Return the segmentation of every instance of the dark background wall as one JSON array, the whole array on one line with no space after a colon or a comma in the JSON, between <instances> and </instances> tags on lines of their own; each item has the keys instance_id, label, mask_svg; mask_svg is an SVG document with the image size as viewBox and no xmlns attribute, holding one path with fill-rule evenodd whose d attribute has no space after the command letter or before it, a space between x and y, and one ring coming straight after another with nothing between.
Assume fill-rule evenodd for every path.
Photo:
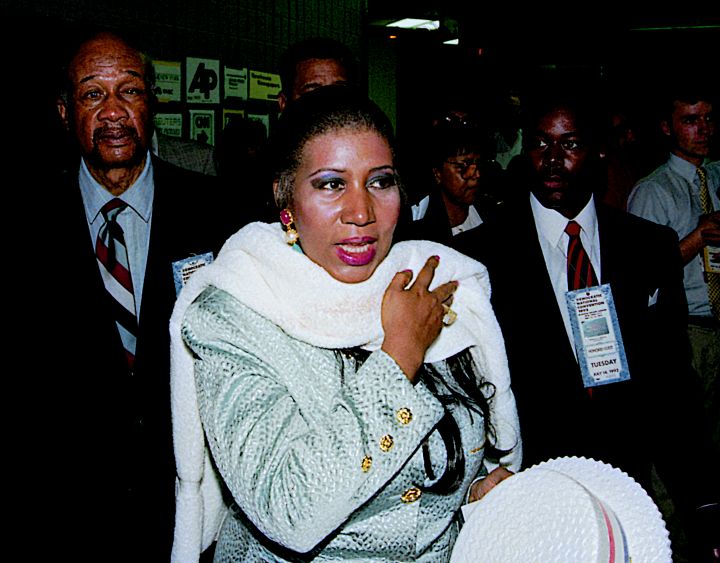
<instances>
[{"instance_id":1,"label":"dark background wall","mask_svg":"<svg viewBox=\"0 0 720 563\"><path fill-rule=\"evenodd\" d=\"M97 29L116 31L127 37L155 59L184 62L186 56L219 59L221 65L275 73L281 53L290 44L305 37L324 36L341 40L353 50L363 69L367 68L365 29L366 0L231 0L185 0L181 1L159 0L1 0L0 17L3 33L3 48L14 70L5 74L5 84L20 84L22 108L33 108L24 114L16 131L21 145L30 145L42 154L50 167L56 166L55 160L62 160L62 131L55 109L57 69L82 36ZM247 101L240 106L250 112L270 115L272 125L277 113L277 104L269 101ZM186 123L183 136L187 136L188 104L180 104ZM220 126L221 107L216 105L216 135ZM161 106L158 111L178 111L178 106Z\"/></svg>"},{"instance_id":2,"label":"dark background wall","mask_svg":"<svg viewBox=\"0 0 720 563\"><path fill-rule=\"evenodd\" d=\"M275 73L281 52L291 43L309 36L329 36L345 42L357 56L370 95L391 116L400 136L413 137L413 126L448 92L466 90L476 94L478 102L490 99L509 85L520 85L539 68L570 68L587 75L602 77L613 95L625 97L638 107L649 126L654 118L651 109L653 97L675 77L675 68L694 68L703 72L684 72L682 80L700 80L717 83L720 36L719 18L701 15L693 18L647 16L641 21L611 10L584 15L553 11L541 17L521 17L521 13L498 15L477 2L437 1L395 2L391 0L160 0L0 0L4 54L17 71L4 73L5 92L33 110L21 113L23 123L15 131L52 158L57 136L41 134L50 126L58 126L54 108L53 70L82 33L94 27L110 28L136 39L154 59L184 61L185 56L215 58L225 65ZM442 46L430 33L403 34L391 41L385 29L369 25L379 17L409 6L454 13L461 37L461 47ZM273 119L276 105L270 102L248 102L248 111L270 114ZM685 29L653 30L653 26L666 27L674 22Z\"/></svg>"},{"instance_id":3,"label":"dark background wall","mask_svg":"<svg viewBox=\"0 0 720 563\"><path fill-rule=\"evenodd\" d=\"M80 27L101 26L132 34L141 40L150 54L157 58L172 58L191 56L220 58L230 63L271 71L275 66L282 50L296 40L311 36L326 36L342 40L360 56L362 48L361 40L366 0L280 0L274 1L252 0L185 0L181 2L165 0L126 0L120 1L98 0L17 0L5 2L3 8L15 20L23 18L32 28L37 25L44 26L45 38L62 41L64 34Z\"/></svg>"}]
</instances>

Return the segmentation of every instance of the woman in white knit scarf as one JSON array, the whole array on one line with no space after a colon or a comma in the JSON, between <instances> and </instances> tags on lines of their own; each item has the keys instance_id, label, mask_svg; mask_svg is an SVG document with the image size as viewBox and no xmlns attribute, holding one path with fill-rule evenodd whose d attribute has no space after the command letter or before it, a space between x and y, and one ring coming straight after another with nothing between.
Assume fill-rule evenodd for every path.
<instances>
[{"instance_id":1,"label":"woman in white knit scarf","mask_svg":"<svg viewBox=\"0 0 720 563\"><path fill-rule=\"evenodd\" d=\"M283 113L273 142L276 167L275 195L283 225L252 223L230 238L214 263L196 272L181 293L171 321L173 420L178 479L174 561L197 561L202 551L216 541L214 561L448 561L459 527L459 506L478 497L519 467L522 451L502 338L489 303L489 281L484 266L446 247L426 241L392 243L402 198L394 157L392 129L385 115L370 101L346 87L326 87L301 97Z\"/></svg>"}]
</instances>

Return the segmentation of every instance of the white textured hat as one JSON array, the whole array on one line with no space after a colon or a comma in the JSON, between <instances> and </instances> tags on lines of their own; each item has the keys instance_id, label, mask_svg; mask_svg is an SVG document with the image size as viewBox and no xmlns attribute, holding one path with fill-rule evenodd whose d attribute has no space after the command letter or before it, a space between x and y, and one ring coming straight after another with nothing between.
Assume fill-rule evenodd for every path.
<instances>
[{"instance_id":1,"label":"white textured hat","mask_svg":"<svg viewBox=\"0 0 720 563\"><path fill-rule=\"evenodd\" d=\"M593 563L652 562L670 563L672 559L669 536L659 510L641 486L625 473L605 463L586 458L566 457L543 462L501 482L466 512L466 522L459 534L450 563L573 562Z\"/></svg>"}]
</instances>

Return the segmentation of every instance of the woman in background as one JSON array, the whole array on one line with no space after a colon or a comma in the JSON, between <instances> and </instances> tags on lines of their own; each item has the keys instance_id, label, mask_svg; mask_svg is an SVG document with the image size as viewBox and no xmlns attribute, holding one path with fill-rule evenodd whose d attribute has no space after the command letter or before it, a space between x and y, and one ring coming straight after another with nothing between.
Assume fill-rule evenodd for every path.
<instances>
[{"instance_id":1,"label":"woman in background","mask_svg":"<svg viewBox=\"0 0 720 563\"><path fill-rule=\"evenodd\" d=\"M412 222L407 225L407 232L402 234L405 239L430 240L452 246L454 236L477 227L494 214L501 207L503 198L499 164L494 161L495 151L490 135L479 127L457 127L437 126L428 142L428 164L431 168L432 183L427 196L412 207Z\"/></svg>"}]
</instances>

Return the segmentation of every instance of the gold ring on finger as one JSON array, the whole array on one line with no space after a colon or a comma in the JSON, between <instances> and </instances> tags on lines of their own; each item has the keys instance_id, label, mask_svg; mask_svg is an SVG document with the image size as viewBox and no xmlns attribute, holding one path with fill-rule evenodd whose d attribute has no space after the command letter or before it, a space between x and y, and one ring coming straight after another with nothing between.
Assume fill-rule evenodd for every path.
<instances>
[{"instance_id":1,"label":"gold ring on finger","mask_svg":"<svg viewBox=\"0 0 720 563\"><path fill-rule=\"evenodd\" d=\"M457 313L454 311L447 305L443 303L442 305L444 310L444 315L442 319L442 324L447 327L453 324L457 318Z\"/></svg>"}]
</instances>

